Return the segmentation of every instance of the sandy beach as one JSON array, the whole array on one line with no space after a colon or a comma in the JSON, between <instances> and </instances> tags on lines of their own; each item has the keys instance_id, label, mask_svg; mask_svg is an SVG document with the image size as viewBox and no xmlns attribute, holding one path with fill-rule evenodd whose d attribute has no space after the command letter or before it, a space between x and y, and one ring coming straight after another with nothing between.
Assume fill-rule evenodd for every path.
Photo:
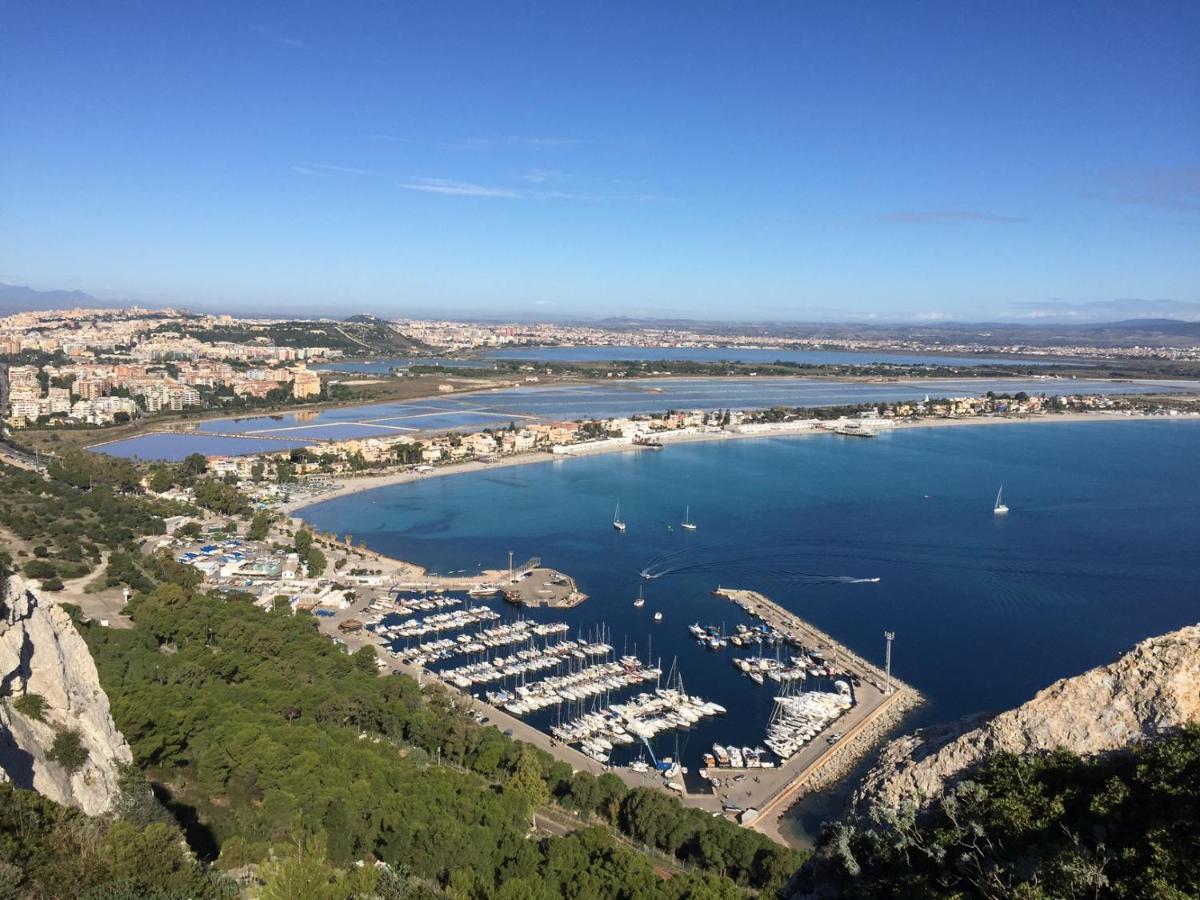
<instances>
[{"instance_id":1,"label":"sandy beach","mask_svg":"<svg viewBox=\"0 0 1200 900\"><path fill-rule=\"evenodd\" d=\"M611 447L592 447L585 452L556 454L538 451L500 458L492 462L471 461L455 464L438 466L425 472L408 471L354 478L341 482L333 489L320 495L296 500L280 506L279 511L291 515L301 509L341 497L389 486L427 479L515 466L545 463L564 463L569 460L611 453L657 452L637 445L615 444ZM936 418L900 422L888 427L886 433L922 428L989 426L1029 424L1144 421L1150 419L1161 421L1170 421L1161 416L1130 415L1125 413L1099 411L1088 413L1061 413L1032 416L987 416L946 419ZM838 437L833 433L821 430L796 432L761 432L755 433L713 432L670 434L662 435L664 446L668 449L671 444L751 439L782 438ZM1196 420L1196 416L1177 417L1183 421Z\"/></svg>"}]
</instances>

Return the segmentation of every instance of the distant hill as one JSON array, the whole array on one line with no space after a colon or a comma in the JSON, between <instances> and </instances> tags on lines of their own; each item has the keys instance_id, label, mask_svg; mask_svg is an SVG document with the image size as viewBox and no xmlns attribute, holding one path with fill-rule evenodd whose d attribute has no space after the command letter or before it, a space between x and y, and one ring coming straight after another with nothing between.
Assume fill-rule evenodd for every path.
<instances>
[{"instance_id":1,"label":"distant hill","mask_svg":"<svg viewBox=\"0 0 1200 900\"><path fill-rule=\"evenodd\" d=\"M741 334L768 342L807 339L909 341L930 344L1033 345L1049 347L1145 346L1200 346L1200 304L1171 301L1143 301L1128 300L1081 304L1045 304L1025 311L1042 317L1018 321L969 322L965 321L910 322L798 321L709 321L681 318L615 316L597 319L562 317L561 323L635 333L643 329L677 328L713 335ZM402 334L386 319L370 314L355 314L341 320L341 333L333 338L349 352L389 355L429 353L433 349ZM134 304L123 301L101 300L82 291L40 290L0 282L0 315L19 311L78 307L123 308ZM303 322L312 328L315 318L290 323L286 331L298 332ZM529 316L519 321L550 321L550 317ZM507 321L511 320L463 317L463 321ZM239 311L240 317L256 315Z\"/></svg>"},{"instance_id":2,"label":"distant hill","mask_svg":"<svg viewBox=\"0 0 1200 900\"><path fill-rule=\"evenodd\" d=\"M173 321L163 325L160 330L178 331L202 341L244 343L263 338L276 346L297 347L325 347L340 350L348 356L418 356L434 354L435 348L400 331L398 327L384 320L370 316L356 315L342 321L314 320L272 321L259 324L247 321L207 326L195 321L181 324Z\"/></svg>"},{"instance_id":3,"label":"distant hill","mask_svg":"<svg viewBox=\"0 0 1200 900\"><path fill-rule=\"evenodd\" d=\"M109 301L102 301L82 291L55 290L41 291L29 287L0 282L0 313L9 314L21 311L84 307L120 307L128 304Z\"/></svg>"}]
</instances>

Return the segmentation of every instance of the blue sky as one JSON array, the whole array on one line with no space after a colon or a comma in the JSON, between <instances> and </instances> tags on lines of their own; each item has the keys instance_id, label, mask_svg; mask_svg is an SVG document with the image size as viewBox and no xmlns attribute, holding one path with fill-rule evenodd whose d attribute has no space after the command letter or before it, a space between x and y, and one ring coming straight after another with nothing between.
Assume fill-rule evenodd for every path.
<instances>
[{"instance_id":1,"label":"blue sky","mask_svg":"<svg viewBox=\"0 0 1200 900\"><path fill-rule=\"evenodd\" d=\"M7 3L0 12L0 281L228 310L408 314L645 315L781 319L1066 317L1122 299L1200 303L1200 3L715 3L55 2Z\"/></svg>"}]
</instances>

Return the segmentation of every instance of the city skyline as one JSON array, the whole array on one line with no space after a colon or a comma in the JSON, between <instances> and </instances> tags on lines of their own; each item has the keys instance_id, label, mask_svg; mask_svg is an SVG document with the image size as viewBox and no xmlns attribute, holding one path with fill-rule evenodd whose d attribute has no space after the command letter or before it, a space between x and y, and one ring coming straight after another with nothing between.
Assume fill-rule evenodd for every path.
<instances>
[{"instance_id":1,"label":"city skyline","mask_svg":"<svg viewBox=\"0 0 1200 900\"><path fill-rule=\"evenodd\" d=\"M751 321L1099 321L1146 316L1196 318L1200 202L1195 64L1189 53L1200 15L1184 3L1137 10L1104 4L1083 17L1066 8L865 7L856 14L814 7L541 9L524 17L481 4L417 10L358 6L337 14L279 4L191 11L134 4L60 12L51 5L8 11L4 37L5 117L15 138L0 148L0 178L6 214L0 224L0 282L85 291L102 299L245 313L425 315L562 319L619 316Z\"/></svg>"}]
</instances>

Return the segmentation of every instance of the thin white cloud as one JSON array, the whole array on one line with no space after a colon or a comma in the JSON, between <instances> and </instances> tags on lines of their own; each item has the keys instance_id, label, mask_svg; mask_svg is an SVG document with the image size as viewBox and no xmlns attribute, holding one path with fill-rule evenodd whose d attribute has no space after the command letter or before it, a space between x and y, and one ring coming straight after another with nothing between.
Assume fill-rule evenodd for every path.
<instances>
[{"instance_id":1,"label":"thin white cloud","mask_svg":"<svg viewBox=\"0 0 1200 900\"><path fill-rule=\"evenodd\" d=\"M344 176L393 180L400 189L425 193L453 196L551 201L596 202L675 202L676 198L648 193L595 193L587 191L558 189L551 186L554 182L567 180L570 176L556 170L534 169L516 177L528 183L528 187L467 181L412 175L401 176L396 174L336 164L308 163L291 165L289 170L298 175L309 177Z\"/></svg>"},{"instance_id":2,"label":"thin white cloud","mask_svg":"<svg viewBox=\"0 0 1200 900\"><path fill-rule=\"evenodd\" d=\"M506 188L440 179L422 178L414 178L397 184L401 189L442 195L514 199L522 196L519 192Z\"/></svg>"},{"instance_id":3,"label":"thin white cloud","mask_svg":"<svg viewBox=\"0 0 1200 900\"><path fill-rule=\"evenodd\" d=\"M297 174L319 176L335 174L348 175L359 177L389 177L385 173L375 172L359 168L333 164L311 163L302 165L291 165L291 170Z\"/></svg>"},{"instance_id":4,"label":"thin white cloud","mask_svg":"<svg viewBox=\"0 0 1200 900\"><path fill-rule=\"evenodd\" d=\"M457 151L484 151L506 146L518 146L538 150L568 149L580 146L588 142L581 139L567 137L510 135L506 136L473 136L443 139L423 139L381 132L366 134L366 139L397 143L419 145Z\"/></svg>"},{"instance_id":5,"label":"thin white cloud","mask_svg":"<svg viewBox=\"0 0 1200 900\"><path fill-rule=\"evenodd\" d=\"M538 168L533 168L517 176L522 180L534 184L543 184L553 182L561 182L570 177L567 174L557 170Z\"/></svg>"},{"instance_id":6,"label":"thin white cloud","mask_svg":"<svg viewBox=\"0 0 1200 900\"><path fill-rule=\"evenodd\" d=\"M254 26L254 31L267 40L277 44L295 49L303 49L307 48L306 42L300 39L281 34L273 30L263 26Z\"/></svg>"},{"instance_id":7,"label":"thin white cloud","mask_svg":"<svg viewBox=\"0 0 1200 900\"><path fill-rule=\"evenodd\" d=\"M962 209L934 209L932 210L903 210L882 214L878 217L880 221L891 223L912 224L945 224L957 222L1009 224L1025 221L1022 217L995 214L976 210Z\"/></svg>"},{"instance_id":8,"label":"thin white cloud","mask_svg":"<svg viewBox=\"0 0 1200 900\"><path fill-rule=\"evenodd\" d=\"M1020 320L1093 323L1137 319L1169 319L1195 322L1200 321L1200 303L1169 299L1121 298L1112 300L1071 302L1051 299L1040 301L1020 301L1009 304L1009 311L1001 314L1001 318Z\"/></svg>"},{"instance_id":9,"label":"thin white cloud","mask_svg":"<svg viewBox=\"0 0 1200 900\"><path fill-rule=\"evenodd\" d=\"M1151 170L1129 178L1113 197L1117 202L1128 205L1154 207L1181 212L1200 212L1200 167Z\"/></svg>"},{"instance_id":10,"label":"thin white cloud","mask_svg":"<svg viewBox=\"0 0 1200 900\"><path fill-rule=\"evenodd\" d=\"M504 139L507 143L520 145L538 149L564 149L577 147L584 143L581 139L564 137L532 136L518 136L509 136Z\"/></svg>"}]
</instances>

